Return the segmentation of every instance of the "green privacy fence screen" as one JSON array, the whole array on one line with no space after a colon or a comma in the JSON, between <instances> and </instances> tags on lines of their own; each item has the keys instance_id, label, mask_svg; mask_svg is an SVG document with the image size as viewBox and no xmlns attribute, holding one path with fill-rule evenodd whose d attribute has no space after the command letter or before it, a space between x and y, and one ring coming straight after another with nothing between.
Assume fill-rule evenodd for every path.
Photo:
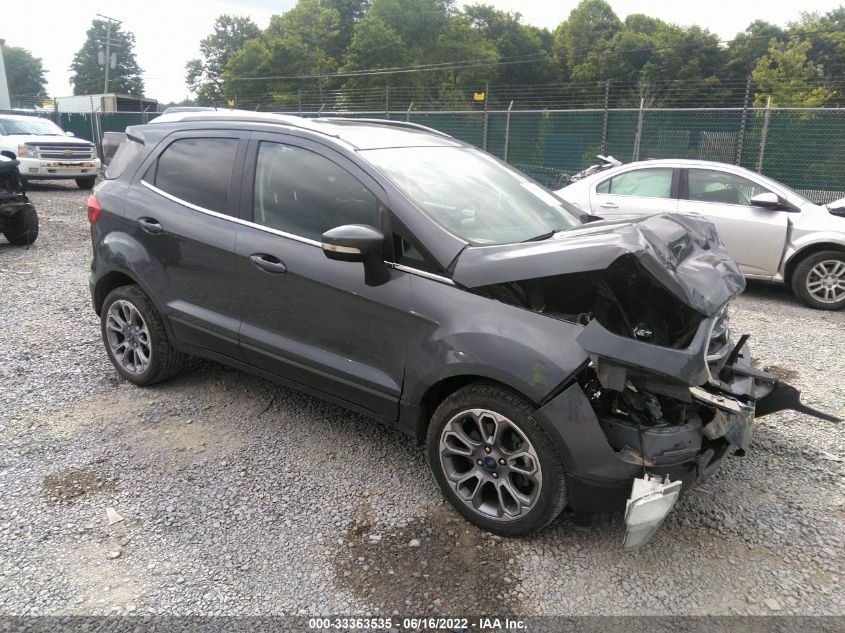
<instances>
[{"instance_id":1,"label":"green privacy fence screen","mask_svg":"<svg viewBox=\"0 0 845 633\"><path fill-rule=\"evenodd\" d=\"M597 153L610 154L624 162L663 158L690 158L738 164L781 181L818 202L828 202L845 196L845 108L770 108L644 109L611 109L480 111L414 111L292 112L310 117L327 116L386 118L426 125L482 148L518 167L547 186L555 187L562 172L572 173L592 164ZM128 126L148 122L155 113L119 113L48 114L65 129L80 137L99 141L105 131L122 131Z\"/></svg>"}]
</instances>

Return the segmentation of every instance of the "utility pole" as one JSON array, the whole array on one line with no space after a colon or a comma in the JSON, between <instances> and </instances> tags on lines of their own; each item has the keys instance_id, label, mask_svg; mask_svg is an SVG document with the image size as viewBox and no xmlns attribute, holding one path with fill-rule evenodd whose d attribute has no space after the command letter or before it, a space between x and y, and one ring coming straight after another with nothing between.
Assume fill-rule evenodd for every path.
<instances>
[{"instance_id":1,"label":"utility pole","mask_svg":"<svg viewBox=\"0 0 845 633\"><path fill-rule=\"evenodd\" d=\"M105 45L105 55L104 59L105 73L103 94L108 94L109 72L110 67L114 68L116 65L116 58L113 63L111 55L111 32L112 24L121 24L121 21L98 13L96 16L103 19L107 22L107 29Z\"/></svg>"}]
</instances>

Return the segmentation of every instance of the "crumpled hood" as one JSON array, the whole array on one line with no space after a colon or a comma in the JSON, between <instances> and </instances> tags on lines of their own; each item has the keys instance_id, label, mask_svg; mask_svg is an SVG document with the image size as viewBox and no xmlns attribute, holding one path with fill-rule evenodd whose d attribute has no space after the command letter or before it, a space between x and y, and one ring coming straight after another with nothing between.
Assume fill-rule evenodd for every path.
<instances>
[{"instance_id":1,"label":"crumpled hood","mask_svg":"<svg viewBox=\"0 0 845 633\"><path fill-rule=\"evenodd\" d=\"M704 218L678 214L661 214L636 219L594 222L556 234L553 238L543 241L494 246L467 247L458 258L453 277L456 283L471 287L605 269L622 255L633 254L644 269L684 303L708 317L715 315L724 304L745 290L745 280L736 263L722 243L713 224Z\"/></svg>"}]
</instances>

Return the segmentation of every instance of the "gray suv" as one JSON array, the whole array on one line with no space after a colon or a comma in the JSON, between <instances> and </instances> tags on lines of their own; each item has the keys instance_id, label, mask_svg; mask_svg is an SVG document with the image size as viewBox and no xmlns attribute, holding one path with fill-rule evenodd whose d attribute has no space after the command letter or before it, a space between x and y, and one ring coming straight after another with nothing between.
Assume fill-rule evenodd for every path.
<instances>
[{"instance_id":1,"label":"gray suv","mask_svg":"<svg viewBox=\"0 0 845 633\"><path fill-rule=\"evenodd\" d=\"M665 518L681 491L714 472L728 451L748 448L756 408L771 410L761 398L777 391L775 377L752 368L745 338L732 339L726 304L744 288L744 278L708 221L674 214L610 221L587 215L492 156L435 130L396 121L297 118L246 111L166 113L148 124L131 128L88 204L93 248L90 287L107 354L121 376L140 386L171 377L187 354L210 358L315 395L378 420L421 441L441 491L465 518L493 532L515 536L541 529L568 506L578 522L608 511L625 512L627 547L642 544Z\"/></svg>"}]
</instances>

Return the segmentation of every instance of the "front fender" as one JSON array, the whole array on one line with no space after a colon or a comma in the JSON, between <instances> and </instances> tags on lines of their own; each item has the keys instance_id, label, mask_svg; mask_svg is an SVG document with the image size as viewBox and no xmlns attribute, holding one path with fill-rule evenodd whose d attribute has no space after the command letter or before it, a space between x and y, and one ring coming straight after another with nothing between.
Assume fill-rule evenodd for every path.
<instances>
[{"instance_id":1,"label":"front fender","mask_svg":"<svg viewBox=\"0 0 845 633\"><path fill-rule=\"evenodd\" d=\"M845 233L838 232L834 231L812 232L803 233L796 231L792 234L792 238L785 249L781 273L785 279L787 270L803 256L807 249L818 246L829 245L845 250Z\"/></svg>"},{"instance_id":2,"label":"front fender","mask_svg":"<svg viewBox=\"0 0 845 633\"><path fill-rule=\"evenodd\" d=\"M417 277L412 280L412 313L416 318L409 336L408 358L403 399L412 404L420 405L428 388L444 379L457 376L475 376L497 381L519 392L534 403L539 403L554 389L573 375L588 359L586 353L575 339L584 327L503 303L457 287Z\"/></svg>"}]
</instances>

